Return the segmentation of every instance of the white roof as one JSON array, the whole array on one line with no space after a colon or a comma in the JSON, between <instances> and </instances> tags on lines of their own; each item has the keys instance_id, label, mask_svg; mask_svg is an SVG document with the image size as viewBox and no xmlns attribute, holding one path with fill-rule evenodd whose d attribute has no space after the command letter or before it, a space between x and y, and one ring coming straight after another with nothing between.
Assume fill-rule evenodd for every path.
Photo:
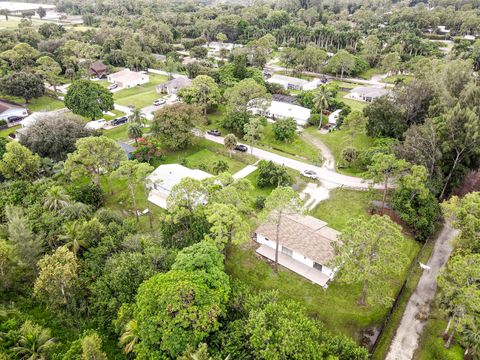
<instances>
[{"instance_id":1,"label":"white roof","mask_svg":"<svg viewBox=\"0 0 480 360\"><path fill-rule=\"evenodd\" d=\"M32 10L36 10L40 7L44 8L45 9L51 9L55 8L55 5L47 4L32 3L14 2L2 2L4 1L0 2L0 9L5 9L9 10L13 12L20 11Z\"/></svg>"},{"instance_id":2,"label":"white roof","mask_svg":"<svg viewBox=\"0 0 480 360\"><path fill-rule=\"evenodd\" d=\"M151 173L149 177L147 178L149 182L153 183L167 191L171 191L174 186L180 183L181 180L185 178L192 178L198 180L202 180L213 176L201 170L197 169L191 169L179 164L165 164L161 165Z\"/></svg>"},{"instance_id":3,"label":"white roof","mask_svg":"<svg viewBox=\"0 0 480 360\"><path fill-rule=\"evenodd\" d=\"M209 48L214 49L218 49L223 48L228 50L232 50L233 48L242 47L244 46L241 44L230 43L228 42L222 43L213 41L208 44L208 46Z\"/></svg>"},{"instance_id":4,"label":"white roof","mask_svg":"<svg viewBox=\"0 0 480 360\"><path fill-rule=\"evenodd\" d=\"M336 124L340 113L341 113L342 109L338 109L336 110L330 114L328 118L328 122L331 124Z\"/></svg>"},{"instance_id":5,"label":"white roof","mask_svg":"<svg viewBox=\"0 0 480 360\"><path fill-rule=\"evenodd\" d=\"M268 111L272 116L284 117L286 118L290 117L298 121L305 122L310 118L311 114L311 110L300 106L282 102L276 101L272 101Z\"/></svg>"},{"instance_id":6,"label":"white roof","mask_svg":"<svg viewBox=\"0 0 480 360\"><path fill-rule=\"evenodd\" d=\"M124 69L116 73L109 75L109 78L113 81L118 81L123 83L126 82L130 82L138 80L140 80L147 75L144 74L139 72L135 72L128 69Z\"/></svg>"},{"instance_id":7,"label":"white roof","mask_svg":"<svg viewBox=\"0 0 480 360\"><path fill-rule=\"evenodd\" d=\"M360 95L363 96L374 98L380 97L386 95L390 93L391 92L383 87L365 86L361 86L355 88L351 90L351 93L355 93Z\"/></svg>"},{"instance_id":8,"label":"white roof","mask_svg":"<svg viewBox=\"0 0 480 360\"><path fill-rule=\"evenodd\" d=\"M274 74L273 76L266 80L266 81L270 83L285 84L290 84L299 86L303 86L308 83L308 81L302 79L278 74Z\"/></svg>"}]
</instances>

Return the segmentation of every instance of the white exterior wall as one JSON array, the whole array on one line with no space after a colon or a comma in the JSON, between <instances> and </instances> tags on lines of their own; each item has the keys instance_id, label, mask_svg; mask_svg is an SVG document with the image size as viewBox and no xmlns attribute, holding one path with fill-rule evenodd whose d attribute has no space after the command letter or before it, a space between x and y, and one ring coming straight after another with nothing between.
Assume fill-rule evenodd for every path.
<instances>
[{"instance_id":1,"label":"white exterior wall","mask_svg":"<svg viewBox=\"0 0 480 360\"><path fill-rule=\"evenodd\" d=\"M9 119L7 118L13 116L26 117L28 114L26 109L22 108L12 108L10 109L9 109L0 114L0 119L5 120Z\"/></svg>"},{"instance_id":2,"label":"white exterior wall","mask_svg":"<svg viewBox=\"0 0 480 360\"><path fill-rule=\"evenodd\" d=\"M293 259L313 268L314 264L313 260L299 253L292 250L292 257ZM266 238L260 234L256 234L256 241L261 244L268 246L274 250L276 246L276 242L270 240ZM322 264L322 270L321 272L333 279L335 272L331 269L327 267ZM281 254L283 246L280 245L279 251Z\"/></svg>"}]
</instances>

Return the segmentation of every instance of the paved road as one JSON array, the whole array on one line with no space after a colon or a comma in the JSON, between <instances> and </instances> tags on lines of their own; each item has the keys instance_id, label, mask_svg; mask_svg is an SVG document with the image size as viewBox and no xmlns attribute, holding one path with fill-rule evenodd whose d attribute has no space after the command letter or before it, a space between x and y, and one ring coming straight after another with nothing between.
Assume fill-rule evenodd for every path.
<instances>
[{"instance_id":1,"label":"paved road","mask_svg":"<svg viewBox=\"0 0 480 360\"><path fill-rule=\"evenodd\" d=\"M437 287L437 278L441 267L447 262L452 250L452 242L458 232L450 227L448 224L445 224L435 243L433 252L427 264L432 269L424 271L415 291L410 298L389 350L386 360L411 360L418 345L419 340L425 325L424 319L428 317L430 310L430 305L434 298ZM421 314L421 316L416 315Z\"/></svg>"},{"instance_id":2,"label":"paved road","mask_svg":"<svg viewBox=\"0 0 480 360\"><path fill-rule=\"evenodd\" d=\"M247 145L249 148L248 152L257 158L272 161L298 171L300 172L304 170L312 170L316 172L319 179L333 185L341 186L353 189L358 189L365 190L369 188L369 183L360 178L356 177L339 174L326 168L304 163L300 161L283 156L254 147L253 152L249 145ZM203 133L204 137L209 140L220 144L224 144L224 138L210 135Z\"/></svg>"}]
</instances>

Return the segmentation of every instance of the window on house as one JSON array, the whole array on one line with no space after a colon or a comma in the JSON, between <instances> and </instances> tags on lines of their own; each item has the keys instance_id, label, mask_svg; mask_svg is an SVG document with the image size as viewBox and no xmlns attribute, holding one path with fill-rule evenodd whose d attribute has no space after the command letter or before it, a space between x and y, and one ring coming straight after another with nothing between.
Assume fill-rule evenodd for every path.
<instances>
[{"instance_id":1,"label":"window on house","mask_svg":"<svg viewBox=\"0 0 480 360\"><path fill-rule=\"evenodd\" d=\"M313 267L318 270L321 271L322 271L323 267L322 265L316 262L314 262Z\"/></svg>"},{"instance_id":2,"label":"window on house","mask_svg":"<svg viewBox=\"0 0 480 360\"><path fill-rule=\"evenodd\" d=\"M284 246L282 246L282 253L288 256L292 257L293 253L293 251L289 249Z\"/></svg>"}]
</instances>

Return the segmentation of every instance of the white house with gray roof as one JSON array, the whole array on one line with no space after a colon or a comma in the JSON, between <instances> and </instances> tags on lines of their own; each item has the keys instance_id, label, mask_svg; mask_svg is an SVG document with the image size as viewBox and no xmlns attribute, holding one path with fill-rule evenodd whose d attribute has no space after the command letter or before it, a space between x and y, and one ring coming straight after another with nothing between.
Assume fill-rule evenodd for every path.
<instances>
[{"instance_id":1,"label":"white house with gray roof","mask_svg":"<svg viewBox=\"0 0 480 360\"><path fill-rule=\"evenodd\" d=\"M391 91L384 87L368 86L361 86L353 89L344 97L354 100L366 102L371 102L377 99L377 98L391 94Z\"/></svg>"},{"instance_id":2,"label":"white house with gray roof","mask_svg":"<svg viewBox=\"0 0 480 360\"><path fill-rule=\"evenodd\" d=\"M288 76L277 74L275 74L266 80L266 82L271 83L277 84L281 86L286 90L312 90L317 88L321 84L321 80L317 78L313 79L314 80L309 81L302 79Z\"/></svg>"}]
</instances>

